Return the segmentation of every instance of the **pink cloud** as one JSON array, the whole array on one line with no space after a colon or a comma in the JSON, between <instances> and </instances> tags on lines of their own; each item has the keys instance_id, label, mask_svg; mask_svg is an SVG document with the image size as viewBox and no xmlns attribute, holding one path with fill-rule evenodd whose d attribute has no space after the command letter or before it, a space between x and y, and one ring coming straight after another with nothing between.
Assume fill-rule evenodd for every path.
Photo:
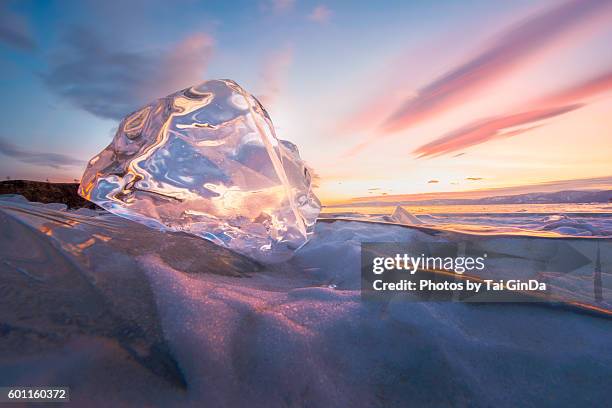
<instances>
[{"instance_id":1,"label":"pink cloud","mask_svg":"<svg viewBox=\"0 0 612 408\"><path fill-rule=\"evenodd\" d=\"M524 125L558 116L576 109L582 106L578 104L554 108L530 111L486 119L478 121L448 133L442 137L420 147L413 152L420 158L436 156L452 152L497 138L514 136L525 132L532 129L520 129L508 131L507 129L517 126Z\"/></svg>"},{"instance_id":2,"label":"pink cloud","mask_svg":"<svg viewBox=\"0 0 612 408\"><path fill-rule=\"evenodd\" d=\"M339 130L350 131L359 128L379 126L379 132L372 132L370 136L348 152L346 156L352 156L362 151L379 138L432 118L445 111L461 105L464 101L511 73L515 69L530 63L556 47L567 44L568 37L574 40L580 39L584 32L599 26L602 20L608 21L612 16L612 3L595 0L570 0L526 18L498 35L490 44L474 56L466 59L462 62L415 92L409 92L407 84L398 77L399 83L395 89L387 92L388 98L370 98L360 112L341 124ZM403 97L398 98L403 88L405 92ZM388 110L394 112L389 116Z\"/></svg>"},{"instance_id":3,"label":"pink cloud","mask_svg":"<svg viewBox=\"0 0 612 408\"><path fill-rule=\"evenodd\" d=\"M606 91L612 88L612 71L610 71L586 81L547 96L536 102L543 105L559 105L571 103L576 100L581 100Z\"/></svg>"},{"instance_id":4,"label":"pink cloud","mask_svg":"<svg viewBox=\"0 0 612 408\"><path fill-rule=\"evenodd\" d=\"M539 99L529 104L521 111L501 116L479 120L462 127L418 148L414 152L419 158L438 156L483 143L493 139L510 137L525 133L539 126L537 122L559 116L580 108L586 105L589 98L612 89L612 70L599 76Z\"/></svg>"},{"instance_id":5,"label":"pink cloud","mask_svg":"<svg viewBox=\"0 0 612 408\"><path fill-rule=\"evenodd\" d=\"M324 23L328 21L331 17L332 13L331 11L327 6L323 5L317 5L309 15L308 18L312 21L319 23Z\"/></svg>"},{"instance_id":6,"label":"pink cloud","mask_svg":"<svg viewBox=\"0 0 612 408\"><path fill-rule=\"evenodd\" d=\"M515 25L503 33L485 49L419 90L417 96L406 101L383 123L382 128L384 132L394 132L416 124L458 104L526 62L531 58L563 40L565 35L575 29L589 24L603 12L609 13L611 3L598 0L570 0L529 18Z\"/></svg>"},{"instance_id":7,"label":"pink cloud","mask_svg":"<svg viewBox=\"0 0 612 408\"><path fill-rule=\"evenodd\" d=\"M159 77L154 79L159 81L159 89L154 92L150 92L152 97L154 95L162 96L166 94L188 86L194 85L203 80L203 74L212 56L214 45L214 41L213 37L205 33L195 33L185 38L168 51L164 59L165 69L159 71Z\"/></svg>"}]
</instances>

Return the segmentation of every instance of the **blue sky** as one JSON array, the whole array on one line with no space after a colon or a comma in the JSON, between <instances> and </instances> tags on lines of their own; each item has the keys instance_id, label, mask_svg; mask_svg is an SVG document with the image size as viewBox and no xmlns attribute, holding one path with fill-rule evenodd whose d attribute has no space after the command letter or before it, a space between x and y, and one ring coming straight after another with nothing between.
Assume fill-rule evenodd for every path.
<instances>
[{"instance_id":1,"label":"blue sky","mask_svg":"<svg viewBox=\"0 0 612 408\"><path fill-rule=\"evenodd\" d=\"M299 144L302 154L320 177L321 194L336 198L364 195L377 191L394 194L494 188L564 179L601 177L612 174L608 113L610 109L607 76L611 68L612 12L605 2L589 1L496 2L482 1L387 1L383 2L271 0L251 1L21 1L2 2L0 24L1 81L0 177L61 180L79 178L84 163L109 143L119 118L149 101L206 79L231 78L262 99L276 125L279 136ZM447 100L432 102L426 94L441 84L456 87ZM490 128L467 134L470 125L491 117L508 119L487 122ZM570 93L568 89L599 78L587 91ZM517 112L553 109L554 114L518 116ZM586 144L576 142L576 133L581 135ZM464 79L477 75L477 82ZM566 109L580 103L580 109Z\"/></svg>"}]
</instances>

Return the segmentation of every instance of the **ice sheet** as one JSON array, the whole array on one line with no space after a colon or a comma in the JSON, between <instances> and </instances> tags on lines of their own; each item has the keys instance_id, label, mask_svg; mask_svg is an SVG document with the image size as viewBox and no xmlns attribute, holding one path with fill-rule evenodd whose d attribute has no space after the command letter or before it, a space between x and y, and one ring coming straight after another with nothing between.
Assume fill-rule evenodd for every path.
<instances>
[{"instance_id":1,"label":"ice sheet","mask_svg":"<svg viewBox=\"0 0 612 408\"><path fill-rule=\"evenodd\" d=\"M339 221L318 223L313 239L288 263L266 268L206 241L180 233L162 233L112 215L94 212L74 212L17 200L0 200L0 293L0 381L4 384L50 384L71 386L74 406L327 406L594 406L608 398L612 361L610 346L612 325L604 307L601 311L573 305L422 303L361 301L359 293L359 245L360 241L452 240L455 233L373 223ZM512 254L524 250L525 236L474 236L483 243ZM588 265L576 272L575 299L589 300ZM604 292L611 287L610 270L602 270ZM584 252L602 240L582 239ZM602 265L609 265L612 252L602 251ZM546 256L544 243L537 253Z\"/></svg>"}]
</instances>

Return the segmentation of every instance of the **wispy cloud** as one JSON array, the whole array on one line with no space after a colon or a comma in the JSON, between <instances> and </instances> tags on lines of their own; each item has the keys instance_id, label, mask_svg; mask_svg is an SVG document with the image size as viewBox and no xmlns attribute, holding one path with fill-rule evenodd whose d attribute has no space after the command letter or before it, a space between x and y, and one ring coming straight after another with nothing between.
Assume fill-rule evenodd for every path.
<instances>
[{"instance_id":1,"label":"wispy cloud","mask_svg":"<svg viewBox=\"0 0 612 408\"><path fill-rule=\"evenodd\" d=\"M148 102L152 100L197 83L203 80L203 74L207 66L213 50L213 40L208 34L197 33L188 37L176 44L172 48L156 52L140 50L125 50L104 42L92 32L83 28L75 28L66 35L66 48L62 50L49 62L50 68L42 77L49 88L79 107L93 114L104 118L119 119Z\"/></svg>"},{"instance_id":2,"label":"wispy cloud","mask_svg":"<svg viewBox=\"0 0 612 408\"><path fill-rule=\"evenodd\" d=\"M530 111L509 115L480 120L450 132L439 138L418 148L414 152L419 158L437 156L455 151L491 140L490 139L514 136L524 133L532 128L512 130L507 129L555 117L579 108L583 105L577 105L564 106L564 107Z\"/></svg>"},{"instance_id":3,"label":"wispy cloud","mask_svg":"<svg viewBox=\"0 0 612 408\"><path fill-rule=\"evenodd\" d=\"M319 23L324 23L329 21L332 15L332 11L328 7L324 5L317 5L313 10L308 16L309 20Z\"/></svg>"},{"instance_id":4,"label":"wispy cloud","mask_svg":"<svg viewBox=\"0 0 612 408\"><path fill-rule=\"evenodd\" d=\"M47 153L24 150L2 138L0 138L0 154L29 164L51 167L57 169L66 167L81 166L85 165L86 161L74 158L63 154L53 153Z\"/></svg>"},{"instance_id":5,"label":"wispy cloud","mask_svg":"<svg viewBox=\"0 0 612 408\"><path fill-rule=\"evenodd\" d=\"M598 94L612 89L612 69L600 75L592 78L586 81L576 84L575 85L550 94L536 101L536 104L543 105L559 105L575 103L578 100L586 99Z\"/></svg>"},{"instance_id":6,"label":"wispy cloud","mask_svg":"<svg viewBox=\"0 0 612 408\"><path fill-rule=\"evenodd\" d=\"M585 106L589 98L612 89L612 70L604 74L534 101L522 109L510 114L479 120L452 131L441 137L416 149L414 153L419 157L430 157L445 154L486 142L493 139L515 136L526 132L540 126L537 122L565 114Z\"/></svg>"},{"instance_id":7,"label":"wispy cloud","mask_svg":"<svg viewBox=\"0 0 612 408\"><path fill-rule=\"evenodd\" d=\"M293 9L295 4L295 0L265 0L260 3L261 10L266 11L271 11L275 14L283 14L288 12Z\"/></svg>"},{"instance_id":8,"label":"wispy cloud","mask_svg":"<svg viewBox=\"0 0 612 408\"><path fill-rule=\"evenodd\" d=\"M2 1L0 4L0 42L4 43L14 48L29 51L34 51L37 47L36 43L33 37L27 20L22 16L16 13L10 9L8 1Z\"/></svg>"},{"instance_id":9,"label":"wispy cloud","mask_svg":"<svg viewBox=\"0 0 612 408\"><path fill-rule=\"evenodd\" d=\"M293 59L293 47L287 46L275 52L266 57L263 66L260 76L261 82L260 89L258 93L258 98L264 106L268 106L272 105L280 94L287 79L289 69Z\"/></svg>"},{"instance_id":10,"label":"wispy cloud","mask_svg":"<svg viewBox=\"0 0 612 408\"><path fill-rule=\"evenodd\" d=\"M537 54L554 45L572 30L589 24L603 13L610 13L611 2L598 0L571 0L526 19L507 30L488 46L472 58L470 58L419 90L417 95L403 103L382 125L384 132L394 132L418 123L456 105L510 72Z\"/></svg>"},{"instance_id":11,"label":"wispy cloud","mask_svg":"<svg viewBox=\"0 0 612 408\"><path fill-rule=\"evenodd\" d=\"M439 183L439 180L433 179L431 180L430 180L426 183L431 184L435 184Z\"/></svg>"}]
</instances>

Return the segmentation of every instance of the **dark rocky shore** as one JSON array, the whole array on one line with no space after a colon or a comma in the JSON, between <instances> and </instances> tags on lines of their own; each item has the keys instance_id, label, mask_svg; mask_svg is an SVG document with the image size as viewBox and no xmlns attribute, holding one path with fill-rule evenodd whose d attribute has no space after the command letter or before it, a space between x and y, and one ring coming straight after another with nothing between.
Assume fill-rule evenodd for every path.
<instances>
[{"instance_id":1,"label":"dark rocky shore","mask_svg":"<svg viewBox=\"0 0 612 408\"><path fill-rule=\"evenodd\" d=\"M79 196L77 192L79 183L55 183L25 180L7 180L5 181L0 181L0 194L18 194L23 196L30 201L45 203L61 203L65 204L72 209L82 208L99 209L101 208Z\"/></svg>"}]
</instances>

